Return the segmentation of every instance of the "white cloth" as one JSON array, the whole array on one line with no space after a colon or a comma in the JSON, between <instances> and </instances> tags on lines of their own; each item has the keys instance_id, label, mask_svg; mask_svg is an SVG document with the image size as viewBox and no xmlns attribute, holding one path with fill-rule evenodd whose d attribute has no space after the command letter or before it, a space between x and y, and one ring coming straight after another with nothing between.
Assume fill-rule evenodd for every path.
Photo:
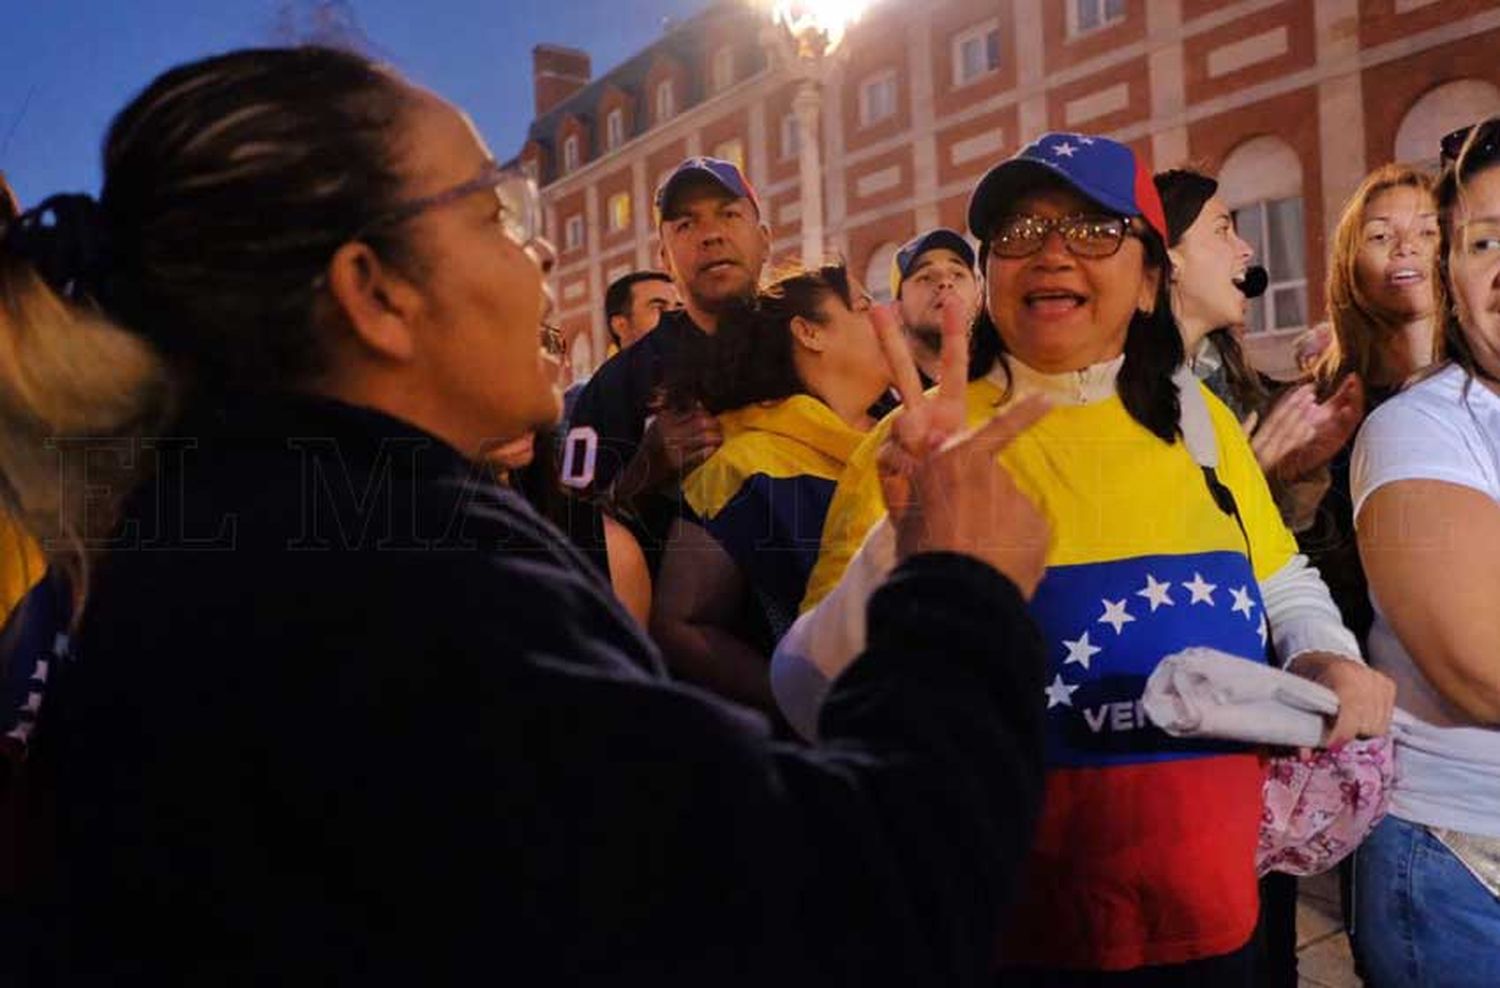
<instances>
[{"instance_id":1,"label":"white cloth","mask_svg":"<svg viewBox=\"0 0 1500 988\"><path fill-rule=\"evenodd\" d=\"M1487 836L1500 836L1500 730L1455 725L1466 720L1437 691L1419 670L1373 597L1374 621L1368 641L1370 663L1396 680L1398 704L1419 719L1418 726L1397 739L1397 781L1392 797L1392 814L1412 822ZM1462 369L1454 365L1427 378L1386 402L1367 419L1356 442L1351 467L1351 494L1356 523L1364 501L1383 485L1404 480L1436 480L1473 488L1500 502L1500 399L1481 383L1469 385Z\"/></svg>"},{"instance_id":2,"label":"white cloth","mask_svg":"<svg viewBox=\"0 0 1500 988\"><path fill-rule=\"evenodd\" d=\"M1194 647L1164 658L1148 679L1141 701L1150 720L1167 733L1178 737L1207 737L1292 747L1321 747L1330 720L1339 710L1338 696L1327 687L1289 672L1255 663L1210 648ZM1394 720L1399 729L1411 723L1410 716L1399 710Z\"/></svg>"}]
</instances>

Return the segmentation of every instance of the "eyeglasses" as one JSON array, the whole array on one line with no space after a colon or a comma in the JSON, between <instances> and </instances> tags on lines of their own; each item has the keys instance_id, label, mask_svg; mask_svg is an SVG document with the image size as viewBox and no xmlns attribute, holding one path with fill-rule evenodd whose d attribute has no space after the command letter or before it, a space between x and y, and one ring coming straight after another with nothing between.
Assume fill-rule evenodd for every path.
<instances>
[{"instance_id":1,"label":"eyeglasses","mask_svg":"<svg viewBox=\"0 0 1500 988\"><path fill-rule=\"evenodd\" d=\"M493 190L499 199L505 234L523 248L539 237L541 211L539 194L534 181L517 170L505 168L490 160L476 177L445 190L398 204L386 212L365 223L346 239L355 240L378 229L387 228L407 221L425 212L460 200L475 193Z\"/></svg>"},{"instance_id":2,"label":"eyeglasses","mask_svg":"<svg viewBox=\"0 0 1500 988\"><path fill-rule=\"evenodd\" d=\"M540 327L541 349L550 356L560 359L566 357L567 351L566 339L561 328L554 324L543 322Z\"/></svg>"},{"instance_id":3,"label":"eyeglasses","mask_svg":"<svg viewBox=\"0 0 1500 988\"><path fill-rule=\"evenodd\" d=\"M1476 161L1500 154L1500 120L1492 119L1476 125L1469 125L1450 132L1440 140L1440 164L1445 167L1457 161L1469 144L1469 158ZM1478 127L1479 131L1471 143L1470 138Z\"/></svg>"},{"instance_id":4,"label":"eyeglasses","mask_svg":"<svg viewBox=\"0 0 1500 988\"><path fill-rule=\"evenodd\" d=\"M1126 236L1134 233L1129 220L1122 217L1103 215L1075 215L1051 219L1026 215L1003 217L990 237L989 246L992 255L1008 259L1020 259L1036 254L1042 249L1049 234L1054 230L1059 233L1068 252L1075 257L1094 259L1109 257L1118 252Z\"/></svg>"}]
</instances>

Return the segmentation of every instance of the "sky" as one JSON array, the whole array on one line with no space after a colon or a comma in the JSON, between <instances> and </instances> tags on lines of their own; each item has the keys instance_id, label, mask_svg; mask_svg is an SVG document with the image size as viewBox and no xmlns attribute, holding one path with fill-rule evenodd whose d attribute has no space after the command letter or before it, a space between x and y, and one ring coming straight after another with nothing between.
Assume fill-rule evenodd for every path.
<instances>
[{"instance_id":1,"label":"sky","mask_svg":"<svg viewBox=\"0 0 1500 988\"><path fill-rule=\"evenodd\" d=\"M57 191L100 191L99 148L110 119L156 75L175 64L233 48L274 42L283 8L293 8L293 22L304 24L318 0L0 0L0 165L26 205ZM538 43L565 44L590 53L595 77L631 56L661 34L663 17L680 21L709 5L707 0L342 0L376 55L468 111L497 156L505 160L519 151L532 115L531 48Z\"/></svg>"}]
</instances>

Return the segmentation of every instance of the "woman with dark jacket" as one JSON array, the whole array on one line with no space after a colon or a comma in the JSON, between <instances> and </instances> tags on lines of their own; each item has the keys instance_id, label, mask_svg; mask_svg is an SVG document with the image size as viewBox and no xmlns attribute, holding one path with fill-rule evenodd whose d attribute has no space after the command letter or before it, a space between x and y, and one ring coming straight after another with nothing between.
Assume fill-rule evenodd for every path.
<instances>
[{"instance_id":1,"label":"woman with dark jacket","mask_svg":"<svg viewBox=\"0 0 1500 988\"><path fill-rule=\"evenodd\" d=\"M1041 566L1009 533L1041 525L993 457L1025 420L1016 417L952 447L920 441L907 481L920 509L900 513L904 560L875 598L866 655L838 685L822 724L829 746L804 751L771 744L762 721L663 679L659 658L576 550L478 462L484 448L555 420L559 397L538 341L542 282L523 246L536 229L535 189L496 166L465 118L447 103L354 54L301 49L239 51L169 70L130 102L106 137L102 197L54 197L5 227L0 255L0 492L8 509L48 546L77 594L72 658L59 670L37 736L58 787L58 887L39 891L65 921L54 980L64 984L845 984L988 984L992 930L1030 836L1040 790L1041 648L1024 608Z\"/></svg>"}]
</instances>

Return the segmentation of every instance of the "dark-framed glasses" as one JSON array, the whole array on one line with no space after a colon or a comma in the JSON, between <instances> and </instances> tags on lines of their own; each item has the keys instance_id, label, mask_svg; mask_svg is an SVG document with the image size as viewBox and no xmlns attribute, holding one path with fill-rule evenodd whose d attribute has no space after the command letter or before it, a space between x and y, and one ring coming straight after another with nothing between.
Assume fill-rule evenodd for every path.
<instances>
[{"instance_id":1,"label":"dark-framed glasses","mask_svg":"<svg viewBox=\"0 0 1500 988\"><path fill-rule=\"evenodd\" d=\"M1440 141L1440 164L1445 167L1457 161L1469 144L1468 152L1471 158L1477 155L1487 159L1500 154L1500 119L1491 119L1478 124L1461 127L1445 135Z\"/></svg>"},{"instance_id":2,"label":"dark-framed glasses","mask_svg":"<svg viewBox=\"0 0 1500 988\"><path fill-rule=\"evenodd\" d=\"M520 246L525 247L541 235L541 210L539 193L534 181L517 169L504 167L490 160L475 177L445 190L402 202L362 225L346 240L357 240L369 233L405 222L425 212L463 199L477 193L492 190L499 201L502 221L506 235Z\"/></svg>"},{"instance_id":3,"label":"dark-framed glasses","mask_svg":"<svg viewBox=\"0 0 1500 988\"><path fill-rule=\"evenodd\" d=\"M1049 234L1054 230L1058 232L1068 252L1076 257L1091 259L1107 258L1118 252L1125 238L1133 232L1128 218L1098 214L1085 214L1052 218L1024 215L1014 215L1002 218L992 232L989 241L990 252L996 256L1009 259L1019 259L1034 255L1042 249Z\"/></svg>"},{"instance_id":4,"label":"dark-framed glasses","mask_svg":"<svg viewBox=\"0 0 1500 988\"><path fill-rule=\"evenodd\" d=\"M567 345L566 338L561 328L553 323L543 322L540 327L540 335L541 349L547 354L560 360L567 356Z\"/></svg>"}]
</instances>

